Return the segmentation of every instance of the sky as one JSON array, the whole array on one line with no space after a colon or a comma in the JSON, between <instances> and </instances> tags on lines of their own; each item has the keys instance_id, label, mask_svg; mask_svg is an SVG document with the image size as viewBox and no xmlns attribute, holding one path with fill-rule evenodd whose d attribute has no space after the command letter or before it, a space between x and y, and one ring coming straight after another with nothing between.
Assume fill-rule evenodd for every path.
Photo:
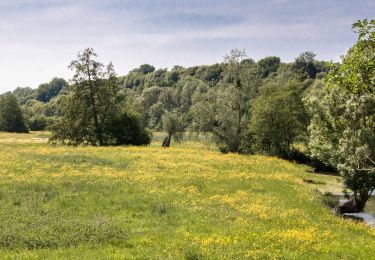
<instances>
[{"instance_id":1,"label":"sky","mask_svg":"<svg viewBox=\"0 0 375 260\"><path fill-rule=\"evenodd\" d=\"M302 51L313 51L319 60L330 60L339 61L341 56L356 42L356 36L351 29L351 25L358 19L375 19L375 1L370 0L220 0L32 0L0 0L0 93L20 87L35 87L56 77L70 78L72 73L68 68L69 63L76 58L78 52L90 47L94 48L103 63L113 62L117 75L124 75L130 70L147 62L158 68L170 68L176 65L189 66L221 62L224 55L234 48L245 49L248 57L258 60L266 56L279 56L283 62L293 61Z\"/></svg>"}]
</instances>

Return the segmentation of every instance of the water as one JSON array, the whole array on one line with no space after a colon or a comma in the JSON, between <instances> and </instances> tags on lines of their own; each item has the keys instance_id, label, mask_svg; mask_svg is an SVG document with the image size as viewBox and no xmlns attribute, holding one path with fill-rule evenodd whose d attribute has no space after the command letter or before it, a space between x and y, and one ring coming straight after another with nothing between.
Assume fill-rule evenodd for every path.
<instances>
[{"instance_id":1,"label":"water","mask_svg":"<svg viewBox=\"0 0 375 260\"><path fill-rule=\"evenodd\" d=\"M375 227L375 196L371 196L369 200L367 201L366 206L363 212L357 213L348 213L344 214L344 215L362 219L365 222L371 226ZM343 202L348 201L342 197L341 196L340 203L345 203Z\"/></svg>"},{"instance_id":2,"label":"water","mask_svg":"<svg viewBox=\"0 0 375 260\"><path fill-rule=\"evenodd\" d=\"M365 206L364 212L368 213L374 216L375 218L375 196L371 196L367 203L366 204L366 208Z\"/></svg>"}]
</instances>

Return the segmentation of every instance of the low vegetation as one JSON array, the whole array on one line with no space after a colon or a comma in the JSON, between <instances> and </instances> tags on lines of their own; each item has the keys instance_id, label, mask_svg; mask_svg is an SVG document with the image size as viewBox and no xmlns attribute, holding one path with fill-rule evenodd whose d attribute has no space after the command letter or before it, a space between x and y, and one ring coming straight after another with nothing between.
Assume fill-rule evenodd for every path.
<instances>
[{"instance_id":1,"label":"low vegetation","mask_svg":"<svg viewBox=\"0 0 375 260\"><path fill-rule=\"evenodd\" d=\"M224 258L271 258L304 259L308 258L371 259L375 245L375 230L362 223L339 218L333 215L328 207L322 206L322 195L313 191L312 185L324 186L324 183L335 182L338 176L309 174L310 168L273 157L256 155L223 154L198 142L187 141L180 144L174 144L168 149L161 149L159 140L147 147L126 146L108 147L81 146L77 147L47 144L47 133L18 134L0 133L0 147L2 154L0 161L0 223L0 253L4 258L35 259L67 258L72 259L103 258L171 258L175 259Z\"/></svg>"}]
</instances>

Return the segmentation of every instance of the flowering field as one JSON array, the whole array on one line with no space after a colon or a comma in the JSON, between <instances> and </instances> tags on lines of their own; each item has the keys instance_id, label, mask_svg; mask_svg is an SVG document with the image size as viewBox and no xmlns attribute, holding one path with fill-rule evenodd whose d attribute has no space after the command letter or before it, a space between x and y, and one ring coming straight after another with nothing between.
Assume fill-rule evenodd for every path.
<instances>
[{"instance_id":1,"label":"flowering field","mask_svg":"<svg viewBox=\"0 0 375 260\"><path fill-rule=\"evenodd\" d=\"M271 157L259 156L223 155L199 143L187 142L163 150L157 142L148 147L70 147L52 146L45 142L45 137L42 133L23 135L0 133L0 256L7 258L23 258L27 259L64 258L74 259L143 258L161 259L276 258L296 259L311 258L369 259L375 255L375 230L359 223L334 217L320 202L320 196L301 180L307 178L319 180L319 176L307 172L308 168Z\"/></svg>"}]
</instances>

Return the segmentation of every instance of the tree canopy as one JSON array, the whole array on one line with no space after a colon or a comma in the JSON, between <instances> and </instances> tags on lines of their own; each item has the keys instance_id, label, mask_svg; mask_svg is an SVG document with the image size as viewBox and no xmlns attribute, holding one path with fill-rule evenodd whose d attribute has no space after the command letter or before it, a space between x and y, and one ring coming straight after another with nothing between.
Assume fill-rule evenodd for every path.
<instances>
[{"instance_id":1,"label":"tree canopy","mask_svg":"<svg viewBox=\"0 0 375 260\"><path fill-rule=\"evenodd\" d=\"M375 101L374 90L375 68L374 64L375 46L375 21L364 20L356 23L352 27L359 32L358 42L348 51L341 64L335 64L328 77L327 87L315 90L315 95L311 95L307 100L313 116L309 128L310 137L309 145L312 155L336 167L345 179L345 183L354 193L352 199L340 208L340 212L357 212L363 210L367 200L375 188Z\"/></svg>"},{"instance_id":2,"label":"tree canopy","mask_svg":"<svg viewBox=\"0 0 375 260\"><path fill-rule=\"evenodd\" d=\"M93 50L89 48L78 54L77 60L72 61L69 67L74 73L68 96L65 98L61 112L61 116L55 124L53 128L53 132L52 141L59 141L75 144L87 143L93 145L121 144L125 142L136 144L140 144L140 141L128 140L132 137L138 137L133 134L128 134L127 138L119 134L127 131L138 131L142 128L138 122L132 122L138 120L137 118L126 114L121 114L120 110L117 80L112 63L106 66L95 59L97 55ZM146 145L149 141L149 138L143 138Z\"/></svg>"},{"instance_id":3,"label":"tree canopy","mask_svg":"<svg viewBox=\"0 0 375 260\"><path fill-rule=\"evenodd\" d=\"M305 112L305 108L302 100L302 96L304 89L302 84L296 78L293 74L283 74L269 78L261 88L259 97L254 102L252 106L252 117L249 125L252 138L254 139L254 148L261 151L269 154L282 156L289 159L293 144L297 138L305 133L306 129L307 118Z\"/></svg>"}]
</instances>

